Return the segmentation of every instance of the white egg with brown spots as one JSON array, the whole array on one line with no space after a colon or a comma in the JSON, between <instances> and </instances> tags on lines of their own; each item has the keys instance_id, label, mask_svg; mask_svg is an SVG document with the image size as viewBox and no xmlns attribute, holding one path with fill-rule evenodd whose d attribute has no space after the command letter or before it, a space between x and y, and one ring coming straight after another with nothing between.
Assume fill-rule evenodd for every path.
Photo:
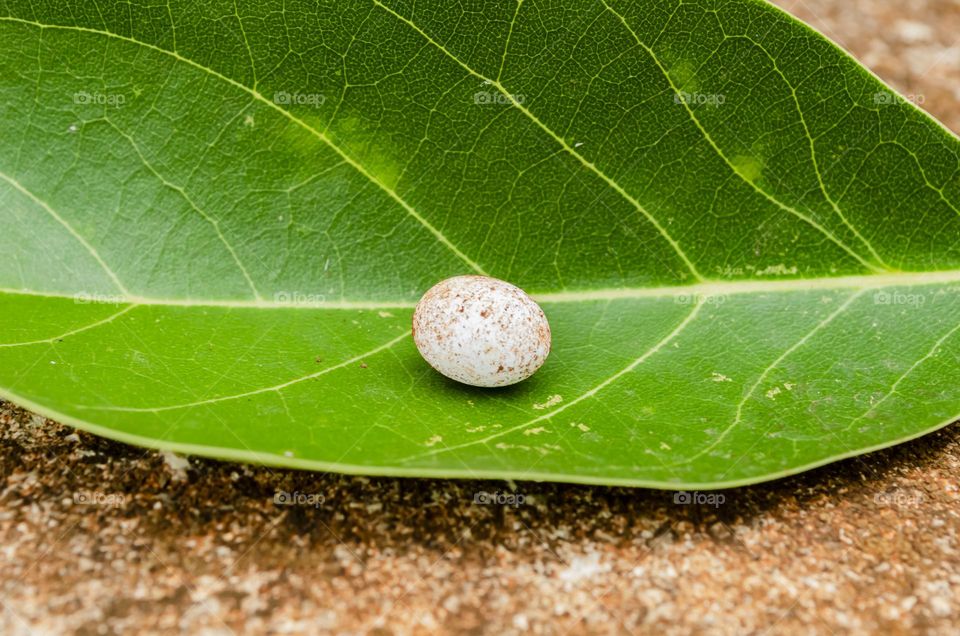
<instances>
[{"instance_id":1,"label":"white egg with brown spots","mask_svg":"<svg viewBox=\"0 0 960 636\"><path fill-rule=\"evenodd\" d=\"M465 384L481 387L497 387L511 385L529 378L542 366L551 349L551 331L544 312L523 290L507 282L486 276L458 276L440 282L426 292L417 305L413 317L413 336L419 352L432 367L447 377Z\"/></svg>"}]
</instances>

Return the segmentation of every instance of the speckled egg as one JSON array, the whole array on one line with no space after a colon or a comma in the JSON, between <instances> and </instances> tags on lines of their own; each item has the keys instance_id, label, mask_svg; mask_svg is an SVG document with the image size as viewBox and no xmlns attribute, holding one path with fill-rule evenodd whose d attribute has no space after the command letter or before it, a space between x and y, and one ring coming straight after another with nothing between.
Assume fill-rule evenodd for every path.
<instances>
[{"instance_id":1,"label":"speckled egg","mask_svg":"<svg viewBox=\"0 0 960 636\"><path fill-rule=\"evenodd\" d=\"M511 385L530 377L542 366L551 349L551 332L544 312L523 290L507 282L490 277L470 275L454 277L440 282L426 292L417 305L413 317L413 336L419 352L432 367L447 377L472 386L495 387Z\"/></svg>"}]
</instances>

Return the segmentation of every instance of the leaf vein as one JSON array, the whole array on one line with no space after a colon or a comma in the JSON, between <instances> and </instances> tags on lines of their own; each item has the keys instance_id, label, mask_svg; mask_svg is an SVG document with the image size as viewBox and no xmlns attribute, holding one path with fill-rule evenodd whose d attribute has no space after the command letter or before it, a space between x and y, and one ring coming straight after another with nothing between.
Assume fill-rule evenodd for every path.
<instances>
[{"instance_id":1,"label":"leaf vein","mask_svg":"<svg viewBox=\"0 0 960 636\"><path fill-rule=\"evenodd\" d=\"M255 299L262 300L262 296L248 271L232 244L228 241L221 228L219 222L197 205L187 192L185 188L170 181L163 176L146 157L133 137L114 123L108 118L104 117L104 121L128 142L135 152L143 165L165 186L178 193L190 206L196 212L213 228L219 240L226 249L253 293Z\"/></svg>"},{"instance_id":2,"label":"leaf vein","mask_svg":"<svg viewBox=\"0 0 960 636\"><path fill-rule=\"evenodd\" d=\"M130 37L107 31L81 26L49 24L8 16L0 16L0 22L13 22L36 27L40 29L53 29L89 33L113 38L143 47L171 57L221 80L245 92L312 134L358 172L380 188L426 229L442 244L478 274L487 275L482 267L464 253L395 191L369 171L355 158L349 155L326 135L308 124L286 109L268 99L256 90L213 69L203 65L174 51Z\"/></svg>"},{"instance_id":3,"label":"leaf vein","mask_svg":"<svg viewBox=\"0 0 960 636\"><path fill-rule=\"evenodd\" d=\"M498 90L508 101L511 105L520 111L565 149L569 154L606 183L646 218L669 244L694 277L701 282L706 280L699 272L693 262L661 223L632 195L611 177L593 163L589 161L515 98L498 80L484 76L454 55L446 48L409 19L398 13L378 0L372 0L373 4L379 7L411 28L470 74Z\"/></svg>"},{"instance_id":4,"label":"leaf vein","mask_svg":"<svg viewBox=\"0 0 960 636\"><path fill-rule=\"evenodd\" d=\"M388 349L411 335L405 330L402 334L370 350L336 364L312 373L292 379L282 383L249 391L185 403L152 407L95 406L76 406L82 410L110 411L115 412L149 412L154 413L206 405L234 400L270 392L278 392L287 387L312 379L319 377L352 364L358 363L369 357Z\"/></svg>"},{"instance_id":5,"label":"leaf vein","mask_svg":"<svg viewBox=\"0 0 960 636\"><path fill-rule=\"evenodd\" d=\"M130 295L130 293L119 279L116 273L111 269L92 245L82 236L61 216L48 204L30 191L15 179L0 171L0 178L8 183L43 209L70 233L88 252L96 261L116 286L119 291L125 295Z\"/></svg>"},{"instance_id":6,"label":"leaf vein","mask_svg":"<svg viewBox=\"0 0 960 636\"><path fill-rule=\"evenodd\" d=\"M713 442L700 451L690 457L669 466L673 467L688 464L705 455L721 444L726 437L742 422L742 413L745 405L768 375L772 371L782 362L793 353L808 342L811 338L831 323L836 318L846 311L848 307L864 294L866 290L860 290L849 296L846 301L809 331L803 337L782 353L764 369L738 404L734 419Z\"/></svg>"},{"instance_id":7,"label":"leaf vein","mask_svg":"<svg viewBox=\"0 0 960 636\"><path fill-rule=\"evenodd\" d=\"M73 335L88 331L107 324L139 306L135 304L130 304L117 311L103 319L49 338L35 340L10 343L0 343L0 348L8 348L53 343Z\"/></svg>"},{"instance_id":8,"label":"leaf vein","mask_svg":"<svg viewBox=\"0 0 960 636\"><path fill-rule=\"evenodd\" d=\"M685 100L680 99L681 103L694 124L714 151L741 180L766 199L781 209L797 217L815 229L863 265L867 269L876 272L885 271L864 258L857 252L811 217L782 202L758 186L750 179L742 174L719 147L713 138L705 128ZM617 17L643 50L649 55L676 95L680 95L680 90L675 84L664 66L651 47L645 44L639 37L623 16L614 10L605 0L600 0L610 13ZM860 236L854 228L854 234Z\"/></svg>"},{"instance_id":9,"label":"leaf vein","mask_svg":"<svg viewBox=\"0 0 960 636\"><path fill-rule=\"evenodd\" d=\"M449 446L406 458L405 463L411 461L480 444L487 444L491 441L527 428L535 424L546 421L567 409L595 395L605 388L631 372L649 358L658 352L666 345L677 338L680 334L696 317L705 303L694 303L694 307L674 329L654 345L626 366L579 396L538 417L488 436L457 445Z\"/></svg>"},{"instance_id":10,"label":"leaf vein","mask_svg":"<svg viewBox=\"0 0 960 636\"><path fill-rule=\"evenodd\" d=\"M955 333L960 329L960 323L958 323L935 342L928 352L911 365L892 385L888 392L861 415L854 419L844 430L844 432L848 431L859 421L876 411L878 407L895 393L900 384L922 364L932 357L937 354L941 346Z\"/></svg>"}]
</instances>

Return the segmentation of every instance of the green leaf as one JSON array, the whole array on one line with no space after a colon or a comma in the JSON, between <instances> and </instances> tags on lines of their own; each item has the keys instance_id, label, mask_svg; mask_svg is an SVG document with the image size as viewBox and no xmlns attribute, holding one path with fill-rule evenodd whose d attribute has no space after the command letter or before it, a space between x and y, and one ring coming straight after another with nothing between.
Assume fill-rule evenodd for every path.
<instances>
[{"instance_id":1,"label":"green leaf","mask_svg":"<svg viewBox=\"0 0 960 636\"><path fill-rule=\"evenodd\" d=\"M960 165L958 140L813 31L765 3L750 0L502 2L459 4L381 0L126 3L0 2L0 396L86 430L144 446L287 466L372 474L539 479L676 488L712 488L771 479L922 435L960 415ZM412 306L425 289L445 276L488 272L536 294L551 321L555 348L545 367L527 383L501 390L470 389L442 379L421 360L408 334Z\"/></svg>"}]
</instances>

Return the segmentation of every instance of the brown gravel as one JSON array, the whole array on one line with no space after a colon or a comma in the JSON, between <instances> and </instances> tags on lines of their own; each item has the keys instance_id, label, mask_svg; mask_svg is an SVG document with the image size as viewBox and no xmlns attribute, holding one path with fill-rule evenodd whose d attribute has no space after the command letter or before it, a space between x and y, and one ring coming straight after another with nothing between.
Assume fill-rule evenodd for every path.
<instances>
[{"instance_id":1,"label":"brown gravel","mask_svg":"<svg viewBox=\"0 0 960 636\"><path fill-rule=\"evenodd\" d=\"M76 432L21 410L6 408L0 413L0 475L5 483L0 499L1 634L72 631L80 634L183 631L215 633L492 633L718 633L955 632L960 622L960 490L960 427L954 426L913 443L772 484L717 493L715 502L679 506L668 492L526 483L458 482L354 478L258 468L206 460L181 461ZM517 506L473 504L477 492L512 498ZM277 493L289 493L300 505L276 504Z\"/></svg>"},{"instance_id":2,"label":"brown gravel","mask_svg":"<svg viewBox=\"0 0 960 636\"><path fill-rule=\"evenodd\" d=\"M427 480L366 479L286 471L162 455L94 438L0 402L0 634L59 633L99 634L185 631L203 633L609 633L655 634L836 633L958 633L960 629L960 426L955 425L915 442L767 485L722 492L723 502L679 506L669 492L541 484ZM960 131L960 2L947 0L784 0L780 3L844 45L904 92L924 96L924 107ZM473 504L480 492L512 496L518 506ZM273 502L277 493L291 493L298 506Z\"/></svg>"}]
</instances>

